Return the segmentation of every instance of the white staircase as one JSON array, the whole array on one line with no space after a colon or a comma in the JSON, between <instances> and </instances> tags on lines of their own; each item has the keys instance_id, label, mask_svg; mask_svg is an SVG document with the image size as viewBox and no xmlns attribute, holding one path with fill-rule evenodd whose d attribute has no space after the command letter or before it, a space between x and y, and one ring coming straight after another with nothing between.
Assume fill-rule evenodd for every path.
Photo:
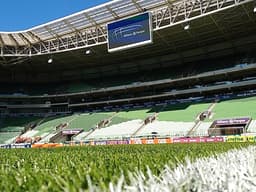
<instances>
[{"instance_id":1,"label":"white staircase","mask_svg":"<svg viewBox=\"0 0 256 192\"><path fill-rule=\"evenodd\" d=\"M247 131L249 133L256 133L256 120L252 120L249 125Z\"/></svg>"},{"instance_id":2,"label":"white staircase","mask_svg":"<svg viewBox=\"0 0 256 192\"><path fill-rule=\"evenodd\" d=\"M58 133L55 132L53 133L46 133L41 136L43 138L37 143L49 143L50 138L56 135Z\"/></svg>"},{"instance_id":3,"label":"white staircase","mask_svg":"<svg viewBox=\"0 0 256 192\"><path fill-rule=\"evenodd\" d=\"M194 133L194 136L208 136L208 131L212 123L213 122L201 122L199 126L197 128Z\"/></svg>"},{"instance_id":4,"label":"white staircase","mask_svg":"<svg viewBox=\"0 0 256 192\"><path fill-rule=\"evenodd\" d=\"M79 134L72 139L75 141L81 141L85 139L85 137L91 132L83 132Z\"/></svg>"},{"instance_id":5,"label":"white staircase","mask_svg":"<svg viewBox=\"0 0 256 192\"><path fill-rule=\"evenodd\" d=\"M30 138L35 136L39 131L37 130L32 130L28 131L25 133L20 136L22 137L30 137Z\"/></svg>"}]
</instances>

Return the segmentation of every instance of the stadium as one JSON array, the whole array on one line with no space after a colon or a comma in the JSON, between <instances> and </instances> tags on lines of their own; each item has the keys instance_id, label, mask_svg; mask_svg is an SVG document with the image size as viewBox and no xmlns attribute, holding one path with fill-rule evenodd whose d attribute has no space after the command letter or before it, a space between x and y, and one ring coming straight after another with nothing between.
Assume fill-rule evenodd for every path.
<instances>
[{"instance_id":1,"label":"stadium","mask_svg":"<svg viewBox=\"0 0 256 192\"><path fill-rule=\"evenodd\" d=\"M0 32L0 140L1 148L46 148L70 146L121 145L169 144L182 143L213 143L220 147L225 143L248 142L255 143L256 137L256 2L251 0L114 0L109 2L27 30L12 32ZM28 184L23 190L30 191L37 190ZM65 188L69 191L78 191L78 188ZM126 190L140 189L138 183L135 188L127 188ZM18 190L13 188L3 188L9 191ZM110 191L118 191L118 187L112 189L110 185ZM151 183L149 188L158 191ZM82 189L87 189L90 184L86 184ZM49 184L47 189L55 190ZM56 188L57 192L63 188ZM102 187L101 183L96 187Z\"/></svg>"}]
</instances>

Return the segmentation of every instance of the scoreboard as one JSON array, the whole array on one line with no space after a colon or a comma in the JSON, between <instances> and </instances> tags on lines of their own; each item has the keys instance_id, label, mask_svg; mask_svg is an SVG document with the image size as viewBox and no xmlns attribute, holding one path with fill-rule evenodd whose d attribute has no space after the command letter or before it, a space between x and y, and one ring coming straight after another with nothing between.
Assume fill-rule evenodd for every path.
<instances>
[{"instance_id":1,"label":"scoreboard","mask_svg":"<svg viewBox=\"0 0 256 192\"><path fill-rule=\"evenodd\" d=\"M144 13L139 15L138 15L125 19L114 22L107 25L108 39L108 51L111 52L118 51L143 45L148 44L153 42L152 37L152 19L151 13Z\"/></svg>"}]
</instances>

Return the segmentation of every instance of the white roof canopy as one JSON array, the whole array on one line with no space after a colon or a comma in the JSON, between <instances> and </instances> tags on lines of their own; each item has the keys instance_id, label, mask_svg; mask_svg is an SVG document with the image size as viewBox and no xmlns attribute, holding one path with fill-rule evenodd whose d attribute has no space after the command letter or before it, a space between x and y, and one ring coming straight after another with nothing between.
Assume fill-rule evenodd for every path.
<instances>
[{"instance_id":1,"label":"white roof canopy","mask_svg":"<svg viewBox=\"0 0 256 192\"><path fill-rule=\"evenodd\" d=\"M66 35L79 32L93 26L109 22L126 16L135 14L141 12L145 9L150 9L166 4L168 0L116 0L88 9L82 11L66 17L32 28L27 30L15 32L0 32L0 46L24 46L37 43L41 41L45 41L56 38L65 36Z\"/></svg>"},{"instance_id":2,"label":"white roof canopy","mask_svg":"<svg viewBox=\"0 0 256 192\"><path fill-rule=\"evenodd\" d=\"M49 54L86 48L107 43L107 35L106 24L117 20L123 18L138 14L147 11L152 13L153 30L155 31L174 26L175 25L182 25L193 20L228 9L250 3L250 10L253 5L254 0L113 0L113 1L88 9L82 11L66 17L61 18L57 20L22 31L14 32L0 32L0 57L23 57L40 55L45 54ZM247 11L243 6L245 12Z\"/></svg>"}]
</instances>

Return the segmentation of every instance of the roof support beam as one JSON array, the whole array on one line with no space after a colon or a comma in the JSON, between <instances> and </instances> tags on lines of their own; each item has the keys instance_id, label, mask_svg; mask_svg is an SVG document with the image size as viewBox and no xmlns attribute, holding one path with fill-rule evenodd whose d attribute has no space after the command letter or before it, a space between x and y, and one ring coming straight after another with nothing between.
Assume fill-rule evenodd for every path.
<instances>
[{"instance_id":1,"label":"roof support beam","mask_svg":"<svg viewBox=\"0 0 256 192\"><path fill-rule=\"evenodd\" d=\"M111 8L108 6L106 6L107 9L112 15L115 19L119 19L119 17L117 13Z\"/></svg>"},{"instance_id":2,"label":"roof support beam","mask_svg":"<svg viewBox=\"0 0 256 192\"><path fill-rule=\"evenodd\" d=\"M45 27L45 28L48 32L49 33L53 36L58 39L60 38L58 34L53 31L50 27L46 26Z\"/></svg>"},{"instance_id":3,"label":"roof support beam","mask_svg":"<svg viewBox=\"0 0 256 192\"><path fill-rule=\"evenodd\" d=\"M27 50L24 51L24 47L28 48L29 42L33 43L30 48L32 51L31 55L55 53L95 46L101 44L106 44L106 31L105 26L107 22L111 22L117 18L121 18L128 15L133 15L144 11L140 0L131 0L127 5L127 7L123 6L124 1L110 3L103 6L96 10L92 9L88 11L86 10L73 16L61 19L51 23L52 24L46 24L24 32L22 38L16 34L4 34L0 34L0 46L4 46L4 52L4 56L28 56ZM152 2L149 7L153 15L153 30L156 31L180 25L223 11L222 13L230 9L234 9L238 6L244 6L247 10L247 5L251 5L255 0L186 0L186 2L182 1L162 0L148 0L148 4ZM229 30L222 22L218 22L215 17L216 26L223 35L223 36L232 41L227 33ZM61 24L66 26L60 33L54 30L54 26L61 26ZM121 9L120 13L112 8L114 6ZM255 20L254 15L250 12L251 19ZM26 47L23 42L23 41L27 43ZM5 46L6 43L11 46ZM99 13L100 17L96 17Z\"/></svg>"},{"instance_id":4,"label":"roof support beam","mask_svg":"<svg viewBox=\"0 0 256 192\"><path fill-rule=\"evenodd\" d=\"M32 43L21 33L19 33L19 36L30 46Z\"/></svg>"},{"instance_id":5,"label":"roof support beam","mask_svg":"<svg viewBox=\"0 0 256 192\"><path fill-rule=\"evenodd\" d=\"M141 6L137 1L138 0L132 0L132 1L139 12L143 12L143 8Z\"/></svg>"},{"instance_id":6,"label":"roof support beam","mask_svg":"<svg viewBox=\"0 0 256 192\"><path fill-rule=\"evenodd\" d=\"M28 31L28 35L30 35L34 40L35 38L38 42L42 42L42 39L37 36L36 34L31 31Z\"/></svg>"},{"instance_id":7,"label":"roof support beam","mask_svg":"<svg viewBox=\"0 0 256 192\"><path fill-rule=\"evenodd\" d=\"M86 13L84 13L84 15L93 25L97 25L99 24Z\"/></svg>"},{"instance_id":8,"label":"roof support beam","mask_svg":"<svg viewBox=\"0 0 256 192\"><path fill-rule=\"evenodd\" d=\"M5 45L1 35L0 36L0 47L4 47L4 45Z\"/></svg>"},{"instance_id":9,"label":"roof support beam","mask_svg":"<svg viewBox=\"0 0 256 192\"><path fill-rule=\"evenodd\" d=\"M63 20L63 22L73 30L73 32L79 33L80 31L74 27L75 26L66 20Z\"/></svg>"},{"instance_id":10,"label":"roof support beam","mask_svg":"<svg viewBox=\"0 0 256 192\"><path fill-rule=\"evenodd\" d=\"M8 35L10 39L16 47L19 47L19 45L17 41L13 36L12 34L8 34Z\"/></svg>"}]
</instances>

